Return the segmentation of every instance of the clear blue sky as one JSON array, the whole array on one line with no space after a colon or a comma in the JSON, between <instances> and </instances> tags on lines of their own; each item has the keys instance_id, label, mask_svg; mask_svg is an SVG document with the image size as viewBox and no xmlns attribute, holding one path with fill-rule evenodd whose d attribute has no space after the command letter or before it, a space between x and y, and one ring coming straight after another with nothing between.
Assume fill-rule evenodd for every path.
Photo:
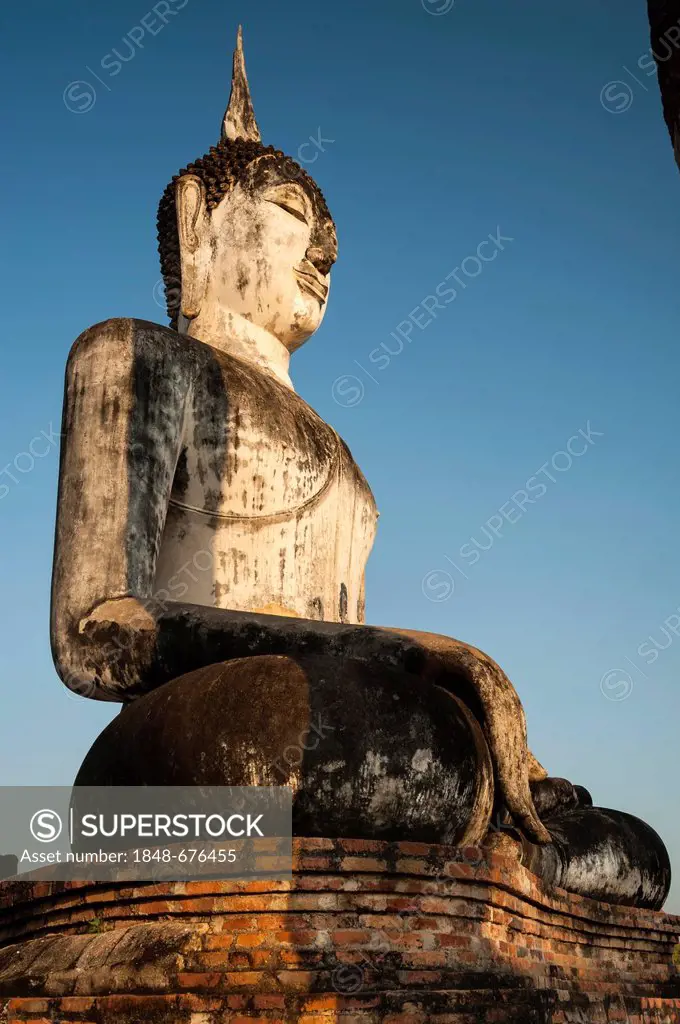
<instances>
[{"instance_id":1,"label":"clear blue sky","mask_svg":"<svg viewBox=\"0 0 680 1024\"><path fill-rule=\"evenodd\" d=\"M569 4L460 0L444 14L445 1L397 0L231 4L210 0L172 0L164 28L141 0L104 4L27 0L4 11L6 52L0 71L9 112L4 141L4 352L0 462L16 479L0 476L2 673L1 782L67 784L114 709L68 696L53 671L48 644L48 609L58 454L37 438L59 424L64 362L74 337L93 322L122 314L166 322L156 300L155 209L168 177L215 142L228 91L231 49L238 20L244 23L249 74L263 137L294 156L310 136L327 140L312 167L338 223L340 250L328 315L319 333L292 361L297 390L343 434L374 489L383 516L368 573L368 620L446 633L482 647L504 666L525 701L532 749L551 772L590 787L597 803L636 813L658 828L680 868L680 826L677 809L680 638L661 627L680 607L680 481L675 440L679 433L680 185L649 64L644 0L578 0ZM456 297L429 323L420 303L496 229L512 239L491 263L466 262ZM401 353L379 361L374 353L411 314L419 322ZM596 435L584 455L552 457L587 423ZM534 497L519 513L510 498L523 488Z\"/></svg>"}]
</instances>

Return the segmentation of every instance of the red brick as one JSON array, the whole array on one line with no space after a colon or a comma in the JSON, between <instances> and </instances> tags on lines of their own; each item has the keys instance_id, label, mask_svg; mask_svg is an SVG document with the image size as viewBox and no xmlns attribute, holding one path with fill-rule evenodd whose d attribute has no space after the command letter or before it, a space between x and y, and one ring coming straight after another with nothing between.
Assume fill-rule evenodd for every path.
<instances>
[{"instance_id":1,"label":"red brick","mask_svg":"<svg viewBox=\"0 0 680 1024\"><path fill-rule=\"evenodd\" d=\"M223 976L224 984L227 989L236 988L241 988L256 989L269 980L263 972L244 971L227 973Z\"/></svg>"},{"instance_id":2,"label":"red brick","mask_svg":"<svg viewBox=\"0 0 680 1024\"><path fill-rule=\"evenodd\" d=\"M326 856L311 856L299 855L293 857L293 871L326 871L331 869L333 862L331 858Z\"/></svg>"},{"instance_id":3,"label":"red brick","mask_svg":"<svg viewBox=\"0 0 680 1024\"><path fill-rule=\"evenodd\" d=\"M384 853L387 844L383 841L369 840L339 839L338 845L343 851L360 854L364 857L369 853Z\"/></svg>"},{"instance_id":4,"label":"red brick","mask_svg":"<svg viewBox=\"0 0 680 1024\"><path fill-rule=\"evenodd\" d=\"M295 931L289 932L285 931L274 933L274 938L276 942L286 946L290 945L299 946L314 946L317 937L317 933L311 929L306 931Z\"/></svg>"},{"instance_id":5,"label":"red brick","mask_svg":"<svg viewBox=\"0 0 680 1024\"><path fill-rule=\"evenodd\" d=\"M261 946L265 940L265 936L260 933L247 933L236 936L236 947L254 947Z\"/></svg>"},{"instance_id":6,"label":"red brick","mask_svg":"<svg viewBox=\"0 0 680 1024\"><path fill-rule=\"evenodd\" d=\"M136 909L137 913L146 916L156 916L165 915L177 909L177 904L166 900L162 901L157 900L152 902L137 904Z\"/></svg>"},{"instance_id":7,"label":"red brick","mask_svg":"<svg viewBox=\"0 0 680 1024\"><path fill-rule=\"evenodd\" d=\"M368 857L344 857L341 862L341 869L344 874L350 874L354 872L376 872L381 873L387 871L387 864L384 860Z\"/></svg>"},{"instance_id":8,"label":"red brick","mask_svg":"<svg viewBox=\"0 0 680 1024\"><path fill-rule=\"evenodd\" d=\"M372 936L371 932L364 930L354 930L349 929L331 932L331 937L333 944L338 946L362 944L369 942Z\"/></svg>"},{"instance_id":9,"label":"red brick","mask_svg":"<svg viewBox=\"0 0 680 1024\"><path fill-rule=\"evenodd\" d=\"M47 1012L49 1007L49 1003L46 999L26 998L14 998L9 1000L7 1008L9 1013L18 1012L26 1014L39 1014Z\"/></svg>"},{"instance_id":10,"label":"red brick","mask_svg":"<svg viewBox=\"0 0 680 1024\"><path fill-rule=\"evenodd\" d=\"M60 1008L66 1012L79 1013L86 1013L94 1006L94 997L63 996L60 1001Z\"/></svg>"},{"instance_id":11,"label":"red brick","mask_svg":"<svg viewBox=\"0 0 680 1024\"><path fill-rule=\"evenodd\" d=\"M295 838L293 846L294 852L298 850L311 851L328 851L336 849L336 841L324 838L310 837Z\"/></svg>"},{"instance_id":12,"label":"red brick","mask_svg":"<svg viewBox=\"0 0 680 1024\"><path fill-rule=\"evenodd\" d=\"M252 930L259 926L258 918L251 916L225 915L221 920L223 931L239 931Z\"/></svg>"},{"instance_id":13,"label":"red brick","mask_svg":"<svg viewBox=\"0 0 680 1024\"><path fill-rule=\"evenodd\" d=\"M180 906L183 913L188 914L203 914L210 913L214 910L215 898L197 898L193 899L182 900Z\"/></svg>"},{"instance_id":14,"label":"red brick","mask_svg":"<svg viewBox=\"0 0 680 1024\"><path fill-rule=\"evenodd\" d=\"M301 989L306 991L310 989L316 980L316 974L312 972L298 971L278 971L276 977L284 988L288 988Z\"/></svg>"},{"instance_id":15,"label":"red brick","mask_svg":"<svg viewBox=\"0 0 680 1024\"><path fill-rule=\"evenodd\" d=\"M305 1010L332 1010L338 1008L338 997L334 995L319 995L304 999L301 1007Z\"/></svg>"},{"instance_id":16,"label":"red brick","mask_svg":"<svg viewBox=\"0 0 680 1024\"><path fill-rule=\"evenodd\" d=\"M219 986L222 979L222 975L218 973L202 972L180 972L178 976L178 981L181 988L214 988Z\"/></svg>"},{"instance_id":17,"label":"red brick","mask_svg":"<svg viewBox=\"0 0 680 1024\"><path fill-rule=\"evenodd\" d=\"M254 996L253 1002L255 1009L285 1009L286 1000L285 996L276 994L262 994Z\"/></svg>"},{"instance_id":18,"label":"red brick","mask_svg":"<svg viewBox=\"0 0 680 1024\"><path fill-rule=\"evenodd\" d=\"M100 903L107 902L119 901L119 895L115 892L104 890L97 890L96 892L85 894L84 898L84 902L89 904L90 903L96 902Z\"/></svg>"},{"instance_id":19,"label":"red brick","mask_svg":"<svg viewBox=\"0 0 680 1024\"><path fill-rule=\"evenodd\" d=\"M248 996L242 995L231 994L226 997L225 1002L228 1009L244 1009L248 1006Z\"/></svg>"},{"instance_id":20,"label":"red brick","mask_svg":"<svg viewBox=\"0 0 680 1024\"><path fill-rule=\"evenodd\" d=\"M214 933L206 936L204 942L205 948L209 950L232 948L236 940L236 936L232 931L225 933Z\"/></svg>"},{"instance_id":21,"label":"red brick","mask_svg":"<svg viewBox=\"0 0 680 1024\"><path fill-rule=\"evenodd\" d=\"M224 1007L224 1001L223 997L217 996L211 996L189 992L184 992L180 997L182 1008L195 1012L212 1012L220 1010Z\"/></svg>"}]
</instances>

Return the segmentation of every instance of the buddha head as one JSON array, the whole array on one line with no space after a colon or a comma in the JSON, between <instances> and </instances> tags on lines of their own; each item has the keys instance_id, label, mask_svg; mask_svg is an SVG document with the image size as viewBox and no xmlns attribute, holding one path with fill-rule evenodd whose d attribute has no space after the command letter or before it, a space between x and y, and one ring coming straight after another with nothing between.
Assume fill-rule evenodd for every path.
<instances>
[{"instance_id":1,"label":"buddha head","mask_svg":"<svg viewBox=\"0 0 680 1024\"><path fill-rule=\"evenodd\" d=\"M187 333L191 321L212 309L243 318L272 335L291 353L317 330L325 312L330 282L330 270L337 256L337 241L334 223L319 187L299 165L279 151L263 145L254 114L245 69L241 31L239 27L230 98L219 143L176 175L165 190L158 211L158 236L168 313L173 327Z\"/></svg>"}]
</instances>

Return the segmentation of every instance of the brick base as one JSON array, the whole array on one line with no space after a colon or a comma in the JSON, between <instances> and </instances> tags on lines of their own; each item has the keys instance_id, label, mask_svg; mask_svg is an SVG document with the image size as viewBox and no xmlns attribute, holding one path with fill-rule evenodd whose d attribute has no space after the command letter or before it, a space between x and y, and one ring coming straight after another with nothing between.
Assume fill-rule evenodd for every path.
<instances>
[{"instance_id":1,"label":"brick base","mask_svg":"<svg viewBox=\"0 0 680 1024\"><path fill-rule=\"evenodd\" d=\"M612 907L555 890L550 892L519 864L514 843L498 836L495 851L367 841L296 840L293 882L198 882L107 885L45 882L0 884L0 1024L58 1021L68 1024L202 1024L350 1022L394 1024L500 1022L531 1024L603 1024L607 1022L674 1024L680 1021L680 969L673 961L680 920L658 912Z\"/></svg>"}]
</instances>

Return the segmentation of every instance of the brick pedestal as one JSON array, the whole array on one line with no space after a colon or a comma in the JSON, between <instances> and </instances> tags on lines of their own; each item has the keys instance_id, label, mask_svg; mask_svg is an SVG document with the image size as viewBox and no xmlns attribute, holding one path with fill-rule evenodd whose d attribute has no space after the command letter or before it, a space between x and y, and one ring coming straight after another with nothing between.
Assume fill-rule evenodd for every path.
<instances>
[{"instance_id":1,"label":"brick pedestal","mask_svg":"<svg viewBox=\"0 0 680 1024\"><path fill-rule=\"evenodd\" d=\"M672 956L680 935L680 920L661 913L613 907L546 888L520 865L510 840L500 840L496 852L415 844L296 839L293 882L198 882L122 885L41 882L0 885L0 1023L51 1022L66 1024L220 1024L343 1022L396 1024L498 1022L570 1024L613 1022L672 1024L680 1021L680 970Z\"/></svg>"}]
</instances>

